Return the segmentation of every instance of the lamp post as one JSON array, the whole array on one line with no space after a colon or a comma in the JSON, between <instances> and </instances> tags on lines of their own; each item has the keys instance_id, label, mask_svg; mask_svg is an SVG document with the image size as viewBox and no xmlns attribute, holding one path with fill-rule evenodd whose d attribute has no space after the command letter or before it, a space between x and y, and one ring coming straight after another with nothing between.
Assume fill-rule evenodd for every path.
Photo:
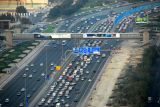
<instances>
[{"instance_id":1,"label":"lamp post","mask_svg":"<svg viewBox=\"0 0 160 107\"><path fill-rule=\"evenodd\" d=\"M64 55L65 59L66 62L67 52L71 52L73 50L66 50Z\"/></svg>"},{"instance_id":2,"label":"lamp post","mask_svg":"<svg viewBox=\"0 0 160 107\"><path fill-rule=\"evenodd\" d=\"M47 53L47 47L50 45L44 45L46 53L46 64L45 77L45 83L47 79L47 66L48 68L47 63L48 65L47 60L47 56L48 58Z\"/></svg>"}]
</instances>

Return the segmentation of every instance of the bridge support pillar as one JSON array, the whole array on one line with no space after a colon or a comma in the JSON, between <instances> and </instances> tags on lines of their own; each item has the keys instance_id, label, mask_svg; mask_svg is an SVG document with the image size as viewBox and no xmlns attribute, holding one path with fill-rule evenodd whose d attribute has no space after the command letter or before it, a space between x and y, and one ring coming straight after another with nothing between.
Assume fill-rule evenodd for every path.
<instances>
[{"instance_id":1,"label":"bridge support pillar","mask_svg":"<svg viewBox=\"0 0 160 107\"><path fill-rule=\"evenodd\" d=\"M6 48L12 48L13 44L13 31L7 30L3 32L5 33L4 34L6 38Z\"/></svg>"},{"instance_id":2,"label":"bridge support pillar","mask_svg":"<svg viewBox=\"0 0 160 107\"><path fill-rule=\"evenodd\" d=\"M148 31L144 31L143 34L143 45L144 45L149 43L149 32Z\"/></svg>"}]
</instances>

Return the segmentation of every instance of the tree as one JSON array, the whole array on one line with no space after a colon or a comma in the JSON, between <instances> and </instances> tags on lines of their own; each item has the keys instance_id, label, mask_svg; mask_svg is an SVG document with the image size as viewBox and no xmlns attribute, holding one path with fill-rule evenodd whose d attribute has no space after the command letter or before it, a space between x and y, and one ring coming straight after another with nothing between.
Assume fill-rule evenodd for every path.
<instances>
[{"instance_id":1,"label":"tree","mask_svg":"<svg viewBox=\"0 0 160 107\"><path fill-rule=\"evenodd\" d=\"M61 7L60 6L56 6L50 10L49 16L54 17L59 17L61 14Z\"/></svg>"},{"instance_id":2,"label":"tree","mask_svg":"<svg viewBox=\"0 0 160 107\"><path fill-rule=\"evenodd\" d=\"M31 24L31 21L27 18L22 18L20 19L21 23L22 24Z\"/></svg>"},{"instance_id":3,"label":"tree","mask_svg":"<svg viewBox=\"0 0 160 107\"><path fill-rule=\"evenodd\" d=\"M77 0L75 4L73 4L73 0L68 0L64 1L60 6L57 6L51 9L49 15L51 18L56 18L60 16L67 16L72 14L77 11L82 7L83 7L83 5L87 2L89 1L87 0Z\"/></svg>"},{"instance_id":4,"label":"tree","mask_svg":"<svg viewBox=\"0 0 160 107\"><path fill-rule=\"evenodd\" d=\"M18 6L16 9L16 13L27 13L27 9L23 6Z\"/></svg>"},{"instance_id":5,"label":"tree","mask_svg":"<svg viewBox=\"0 0 160 107\"><path fill-rule=\"evenodd\" d=\"M9 13L5 14L0 15L0 20L10 20L11 22L15 22L15 18Z\"/></svg>"}]
</instances>

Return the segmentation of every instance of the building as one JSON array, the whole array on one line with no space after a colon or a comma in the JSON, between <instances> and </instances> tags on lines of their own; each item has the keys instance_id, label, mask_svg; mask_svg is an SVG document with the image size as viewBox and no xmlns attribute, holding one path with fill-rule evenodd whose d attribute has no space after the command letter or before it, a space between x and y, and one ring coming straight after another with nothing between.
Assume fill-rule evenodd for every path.
<instances>
[{"instance_id":1,"label":"building","mask_svg":"<svg viewBox=\"0 0 160 107\"><path fill-rule=\"evenodd\" d=\"M46 7L44 6L48 5L48 0L0 0L0 11L15 11L15 10L17 6L21 5L25 6L28 10L34 10L41 7Z\"/></svg>"}]
</instances>

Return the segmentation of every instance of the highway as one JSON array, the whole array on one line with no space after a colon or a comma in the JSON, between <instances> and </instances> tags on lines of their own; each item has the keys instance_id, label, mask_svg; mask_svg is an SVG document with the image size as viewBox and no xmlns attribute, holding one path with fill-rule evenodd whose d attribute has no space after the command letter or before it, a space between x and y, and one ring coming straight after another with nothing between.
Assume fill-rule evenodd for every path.
<instances>
[{"instance_id":1,"label":"highway","mask_svg":"<svg viewBox=\"0 0 160 107\"><path fill-rule=\"evenodd\" d=\"M67 73L65 76L63 76L61 80L65 80L65 83L62 83L64 82L56 80L58 81L57 84L54 91L50 92L50 87L44 94L37 104L38 105L36 106L41 105L41 107L46 106L48 107L52 106L54 107L57 103L61 103L62 105L60 106L64 107L67 103L68 105L69 103L70 107L76 107L76 106L80 100L84 98L87 94L93 84L96 79L96 78L104 65L105 62L109 56L110 52L101 52L101 54L105 53L107 57L103 58L100 56L96 56L95 54L93 58L92 56L92 60L90 64L83 70L84 74L80 76L79 81L78 81L74 78L71 83L70 81L66 79L66 77ZM74 85L72 90L68 93L69 98L66 98L65 94L64 94L60 96L56 95L55 97L52 97L53 92L58 94L64 87L63 85L60 89L59 86L61 84L65 84L66 82L70 82L70 84L72 83L76 83L76 85ZM101 49L103 50L107 49L111 49L112 51L112 48L118 45L121 41L109 40L107 41L102 42L102 46ZM79 65L76 64L77 60L78 62L79 56L77 56L74 61L75 62L71 61L73 70ZM42 104L41 101L42 97L43 99L44 97L46 102ZM68 74L72 74L74 72L69 70L70 73ZM80 73L80 72L78 71L76 76L81 74ZM51 103L50 101L49 103L49 99L52 99ZM51 86L55 84L55 82L51 85ZM69 87L72 87L72 85L69 85ZM83 78L84 78L84 80L80 80ZM90 71L87 73L85 72ZM99 62L96 61L99 60ZM83 69L83 66L82 67ZM59 91L56 91L57 90Z\"/></svg>"},{"instance_id":2,"label":"highway","mask_svg":"<svg viewBox=\"0 0 160 107\"><path fill-rule=\"evenodd\" d=\"M2 104L2 107L18 107L20 103L24 103L25 101L25 96L24 98L25 93L20 91L22 90L21 89L26 87L26 95L30 95L32 97L33 94L39 89L42 84L43 86L43 84L45 80L44 76L42 76L43 72L45 75L46 69L46 65L45 67L46 62L46 58L47 60L48 71L50 71L49 65L50 66L51 62L55 65L60 65L61 63L62 50L62 46L61 43L55 47L54 46L53 42L50 42L48 45L50 46L46 46L38 56L27 66L11 81L4 87L2 91L0 91L0 104ZM67 46L63 46L64 53L67 49L72 49L72 48L74 45L74 41L67 41ZM5 99L6 99L9 98L9 103L5 103ZM25 79L23 76L25 74L27 75ZM18 92L22 93L20 94L22 95L17 95ZM40 66L40 63L43 63L43 66ZM29 68L29 70L24 70L27 68ZM32 75L32 77L29 77L29 75ZM47 55L47 59L46 57ZM33 64L35 65L32 65Z\"/></svg>"},{"instance_id":3,"label":"highway","mask_svg":"<svg viewBox=\"0 0 160 107\"><path fill-rule=\"evenodd\" d=\"M128 3L126 2L119 1L118 3L114 5L114 4L109 7L103 7L96 9L97 8L91 9L87 9L89 10L78 12L80 13L75 13L75 14L61 20L59 19L51 23L54 24L58 27L55 30L55 32L63 33L65 32L78 33L93 32L97 33L98 32L107 32L111 31L112 33L111 29L115 27L112 25L115 18L116 18L124 12L128 11L128 10L132 9L135 4ZM160 5L156 2L140 2L142 3L137 3L136 5L140 7L141 6L148 6L148 9L144 9L143 11L149 10L154 7L156 6L154 5ZM42 27L38 27L35 25L31 31L32 32L38 32L42 31L39 29L41 28L45 29L47 27L47 23L45 24L43 24ZM123 32L132 31L132 29L129 29L126 27L128 29L124 30L118 29L113 29L116 30L118 32ZM127 26L134 23L132 21L128 23L125 25ZM108 22L109 19L110 22ZM106 21L104 21L105 19ZM134 17L133 18L134 20Z\"/></svg>"},{"instance_id":4,"label":"highway","mask_svg":"<svg viewBox=\"0 0 160 107\"><path fill-rule=\"evenodd\" d=\"M0 104L2 104L2 107L12 107L25 106L23 105L27 102L25 97L29 97L26 99L33 99L34 96L35 98L35 93L37 93L44 84L45 78L46 77L42 74L45 74L46 70L46 58L47 60L47 66L48 72L51 68L50 67L54 65L59 65L61 62L62 53L64 54L67 49L71 50L74 45L75 47L75 41L67 41L67 46L62 47L61 43L58 45L53 44L52 40L42 51L31 63L27 66L11 81L0 91ZM121 12L114 13L108 8L103 8L99 10L94 10L86 12L79 13L79 15L75 15L71 17L64 21L64 19L61 23L57 30L57 32L88 32L89 29L91 33L92 32L108 32L112 30L112 22L108 22L107 18L113 17L117 17ZM45 106L51 105L49 106L54 105L53 106L59 102L63 103L65 99L65 104L69 104L71 107L75 107L78 103L86 94L89 91L97 76L103 66L109 55L109 52L103 52L106 54L106 58L102 58L94 56L91 62L84 71L89 71L89 73L84 73L83 76L84 80L81 80L77 81L75 86L71 92L69 94L70 98L67 98L63 95L60 97L56 95L55 100L48 104L49 96L46 96L49 91L49 90L44 93L44 94L41 98L45 97L46 100L44 104L41 105L47 105ZM101 49L106 49L111 48L117 46L120 42L113 40L108 40L106 45L104 40L103 44ZM120 10L125 10L130 9L132 4L131 5L124 7L117 7L120 5L115 5L115 9ZM34 29L30 32L39 32L39 28L32 28ZM58 82L58 84L55 88L55 90L59 86L61 82ZM61 91L57 90L57 94ZM58 102L54 101L58 98ZM93 71L97 71L95 73L91 72ZM45 23L43 27L46 27ZM117 29L117 30L121 32L121 30ZM27 90L23 90L24 87ZM96 23L96 26L92 28L93 27ZM75 67L74 63L72 66ZM102 21L102 23L97 22ZM101 26L102 24L104 22L103 26ZM29 104L30 102L32 100L29 100ZM62 52L62 48L64 49ZM50 64L53 63L53 65ZM36 103L39 104L39 102ZM42 19L37 19L40 20ZM30 70L25 70L28 69ZM75 81L77 80L72 80Z\"/></svg>"},{"instance_id":5,"label":"highway","mask_svg":"<svg viewBox=\"0 0 160 107\"><path fill-rule=\"evenodd\" d=\"M133 8L132 6L136 4L132 4L124 3L123 5L119 4L110 7L113 7L111 8L102 8L95 10L91 10L86 12L82 12L78 14L74 14L76 15L70 17L64 21L60 22L61 23L58 27L57 32L67 32L78 33L95 32L109 32L113 28L113 21L120 15L124 13L122 12L126 12ZM157 4L158 5L160 4L156 2L142 2L136 5L139 6L145 6L149 7L146 9L141 10L143 11L147 11L154 8ZM132 31L132 29L125 29L125 31L120 29L120 31L118 28L117 32L123 32ZM131 21L126 24L127 25L133 24L133 21L132 21ZM135 17L134 17L132 13L132 20L134 20ZM106 20L106 22L104 21L101 20ZM140 14L139 11L138 14ZM109 28L110 30L108 30Z\"/></svg>"}]
</instances>

